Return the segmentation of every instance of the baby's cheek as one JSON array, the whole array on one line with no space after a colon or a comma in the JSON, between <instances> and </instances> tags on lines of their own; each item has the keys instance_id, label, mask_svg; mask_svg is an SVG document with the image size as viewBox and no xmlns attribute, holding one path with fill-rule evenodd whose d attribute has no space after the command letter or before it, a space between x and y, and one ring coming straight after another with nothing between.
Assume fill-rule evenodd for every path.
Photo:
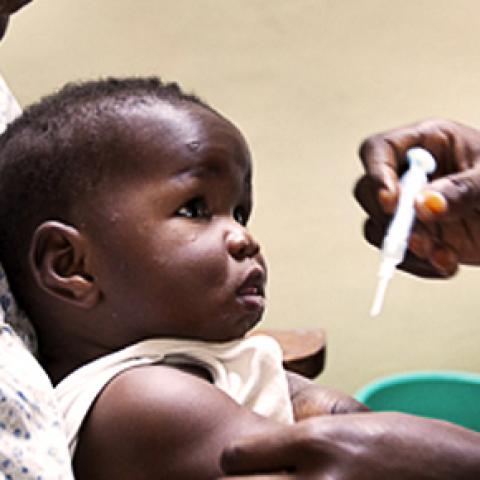
<instances>
[{"instance_id":1,"label":"baby's cheek","mask_svg":"<svg viewBox=\"0 0 480 480\"><path fill-rule=\"evenodd\" d=\"M222 286L228 283L229 273L228 263L224 256L220 255L216 252L203 251L201 255L196 269L198 273L198 277L203 284L211 287Z\"/></svg>"}]
</instances>

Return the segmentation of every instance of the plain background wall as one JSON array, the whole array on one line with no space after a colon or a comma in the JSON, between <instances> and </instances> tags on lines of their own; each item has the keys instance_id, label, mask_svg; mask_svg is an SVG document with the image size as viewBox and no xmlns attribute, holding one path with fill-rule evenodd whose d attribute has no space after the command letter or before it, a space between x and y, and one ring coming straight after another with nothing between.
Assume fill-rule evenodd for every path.
<instances>
[{"instance_id":1,"label":"plain background wall","mask_svg":"<svg viewBox=\"0 0 480 480\"><path fill-rule=\"evenodd\" d=\"M392 280L381 317L372 320L368 315L376 283L379 254L361 238L362 213L350 194L361 168L356 153L360 139L373 132L431 116L445 116L473 125L480 125L480 3L474 0L179 0L37 0L14 18L0 49L0 68L24 106L70 81L112 75L157 74L168 80L177 80L188 90L193 90L238 124L250 143L255 164L254 178L256 210L250 227L262 243L270 265L269 302L264 325L283 327L326 327L328 334L328 366L319 381L352 391L376 376L406 369L431 368L477 369L479 365L480 322L478 318L480 270L463 268L453 281L424 281L399 273Z\"/></svg>"}]
</instances>

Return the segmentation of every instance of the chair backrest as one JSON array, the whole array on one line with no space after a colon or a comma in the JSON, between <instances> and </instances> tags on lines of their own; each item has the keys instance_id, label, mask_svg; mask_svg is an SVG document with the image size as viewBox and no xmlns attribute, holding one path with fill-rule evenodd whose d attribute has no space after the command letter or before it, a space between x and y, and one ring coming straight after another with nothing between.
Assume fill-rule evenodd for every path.
<instances>
[{"instance_id":1,"label":"chair backrest","mask_svg":"<svg viewBox=\"0 0 480 480\"><path fill-rule=\"evenodd\" d=\"M355 398L368 406L374 411L396 411L445 420L458 424L476 431L480 431L480 374L457 371L415 371L396 374L377 379L369 383L355 393Z\"/></svg>"}]
</instances>

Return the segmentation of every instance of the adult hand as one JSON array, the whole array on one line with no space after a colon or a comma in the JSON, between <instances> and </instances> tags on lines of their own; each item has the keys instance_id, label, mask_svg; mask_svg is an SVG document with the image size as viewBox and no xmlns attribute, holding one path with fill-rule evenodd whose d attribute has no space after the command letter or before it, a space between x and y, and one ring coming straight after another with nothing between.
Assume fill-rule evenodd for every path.
<instances>
[{"instance_id":1,"label":"adult hand","mask_svg":"<svg viewBox=\"0 0 480 480\"><path fill-rule=\"evenodd\" d=\"M480 168L480 131L452 121L433 119L374 135L366 139L360 147L360 154L366 173L358 182L355 189L355 196L369 216L366 222L364 231L366 239L376 246L380 245L399 196L399 177L406 168L405 152L412 146L421 146L430 151L436 159L437 167L430 182L416 201L417 219L409 245L409 253L400 268L423 277L450 277L455 273L460 263L475 265L480 265Z\"/></svg>"},{"instance_id":2,"label":"adult hand","mask_svg":"<svg viewBox=\"0 0 480 480\"><path fill-rule=\"evenodd\" d=\"M228 475L256 475L270 473L288 473L293 478L324 480L427 480L471 480L480 478L480 434L445 422L396 413L363 413L312 418L264 435L241 439L225 449L222 456L222 467Z\"/></svg>"}]
</instances>

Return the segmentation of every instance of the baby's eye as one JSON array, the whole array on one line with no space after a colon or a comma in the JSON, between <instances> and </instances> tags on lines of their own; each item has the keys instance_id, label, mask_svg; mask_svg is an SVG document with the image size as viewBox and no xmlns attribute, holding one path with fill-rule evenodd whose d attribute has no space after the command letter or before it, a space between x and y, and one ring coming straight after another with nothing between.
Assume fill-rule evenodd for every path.
<instances>
[{"instance_id":1,"label":"baby's eye","mask_svg":"<svg viewBox=\"0 0 480 480\"><path fill-rule=\"evenodd\" d=\"M204 199L200 198L194 198L181 207L177 210L176 215L188 218L210 218L212 214L208 208Z\"/></svg>"},{"instance_id":2,"label":"baby's eye","mask_svg":"<svg viewBox=\"0 0 480 480\"><path fill-rule=\"evenodd\" d=\"M236 221L241 224L245 226L248 222L249 217L249 213L244 207L240 206L234 209L233 215Z\"/></svg>"}]
</instances>

